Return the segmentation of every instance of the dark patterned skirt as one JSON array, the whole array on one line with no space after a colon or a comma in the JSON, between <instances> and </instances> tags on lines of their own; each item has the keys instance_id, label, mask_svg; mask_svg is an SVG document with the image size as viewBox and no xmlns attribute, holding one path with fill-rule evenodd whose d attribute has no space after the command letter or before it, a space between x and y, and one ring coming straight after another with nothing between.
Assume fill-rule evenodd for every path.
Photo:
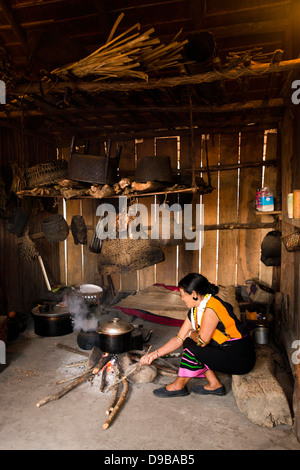
<instances>
[{"instance_id":1,"label":"dark patterned skirt","mask_svg":"<svg viewBox=\"0 0 300 470\"><path fill-rule=\"evenodd\" d=\"M250 372L254 366L256 357L255 352L255 348L250 335L237 340L227 341L222 345L213 345L209 344L203 347L197 345L192 339L188 338L183 342L183 353L178 373L178 377L188 377L192 378L199 377L204 377L207 370L212 370L227 374L241 375Z\"/></svg>"}]
</instances>

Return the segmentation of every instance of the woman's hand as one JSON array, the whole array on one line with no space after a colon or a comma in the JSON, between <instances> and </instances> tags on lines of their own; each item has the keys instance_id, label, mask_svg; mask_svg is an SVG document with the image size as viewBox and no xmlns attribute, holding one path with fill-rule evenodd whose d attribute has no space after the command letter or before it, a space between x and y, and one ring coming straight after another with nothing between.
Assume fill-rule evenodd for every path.
<instances>
[{"instance_id":1,"label":"woman's hand","mask_svg":"<svg viewBox=\"0 0 300 470\"><path fill-rule=\"evenodd\" d=\"M192 325L187 316L177 335L171 338L168 342L161 346L156 350L152 352L141 357L139 362L142 366L146 364L149 365L156 359L177 350L180 346L181 347L190 330Z\"/></svg>"},{"instance_id":2,"label":"woman's hand","mask_svg":"<svg viewBox=\"0 0 300 470\"><path fill-rule=\"evenodd\" d=\"M139 362L142 365L150 365L158 356L157 351L154 351L152 352L141 357L141 358Z\"/></svg>"}]
</instances>

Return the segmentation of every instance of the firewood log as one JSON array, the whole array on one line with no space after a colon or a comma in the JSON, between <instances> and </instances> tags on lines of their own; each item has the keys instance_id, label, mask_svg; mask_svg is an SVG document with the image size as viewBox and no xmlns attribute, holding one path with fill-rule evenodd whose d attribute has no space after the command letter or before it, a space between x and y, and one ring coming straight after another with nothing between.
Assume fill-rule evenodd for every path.
<instances>
[{"instance_id":1,"label":"firewood log","mask_svg":"<svg viewBox=\"0 0 300 470\"><path fill-rule=\"evenodd\" d=\"M120 370L118 364L114 364L113 367L115 374L115 381L114 385L112 389L112 397L109 405L105 413L108 417L111 412L112 412L117 400L119 389L119 384Z\"/></svg>"},{"instance_id":2,"label":"firewood log","mask_svg":"<svg viewBox=\"0 0 300 470\"><path fill-rule=\"evenodd\" d=\"M127 395L129 386L128 387L128 383L125 378L122 380L123 386L123 388L122 393L117 403L114 407L111 413L105 422L102 427L104 431L105 430L110 426L113 420L114 420L125 400Z\"/></svg>"},{"instance_id":3,"label":"firewood log","mask_svg":"<svg viewBox=\"0 0 300 470\"><path fill-rule=\"evenodd\" d=\"M35 406L40 407L45 404L52 401L60 399L63 396L85 381L90 377L92 373L91 369L86 370L81 376L72 381L69 385L65 387L60 391L53 395L47 397L39 401Z\"/></svg>"},{"instance_id":4,"label":"firewood log","mask_svg":"<svg viewBox=\"0 0 300 470\"><path fill-rule=\"evenodd\" d=\"M93 375L97 374L110 360L112 356L113 355L109 354L100 359L100 360L93 369L92 374L93 372Z\"/></svg>"},{"instance_id":5,"label":"firewood log","mask_svg":"<svg viewBox=\"0 0 300 470\"><path fill-rule=\"evenodd\" d=\"M73 353L80 354L80 355L88 357L89 355L90 354L84 351L81 351L68 346L62 345L64 344L56 343L56 346L62 349L64 349L68 351Z\"/></svg>"},{"instance_id":6,"label":"firewood log","mask_svg":"<svg viewBox=\"0 0 300 470\"><path fill-rule=\"evenodd\" d=\"M84 360L85 361L76 362L64 365L64 367L68 368L79 367L86 366L88 365L88 361Z\"/></svg>"},{"instance_id":7,"label":"firewood log","mask_svg":"<svg viewBox=\"0 0 300 470\"><path fill-rule=\"evenodd\" d=\"M102 392L103 392L103 391L105 387L106 382L107 368L107 364L106 364L103 369L102 371L100 384L99 391Z\"/></svg>"}]
</instances>

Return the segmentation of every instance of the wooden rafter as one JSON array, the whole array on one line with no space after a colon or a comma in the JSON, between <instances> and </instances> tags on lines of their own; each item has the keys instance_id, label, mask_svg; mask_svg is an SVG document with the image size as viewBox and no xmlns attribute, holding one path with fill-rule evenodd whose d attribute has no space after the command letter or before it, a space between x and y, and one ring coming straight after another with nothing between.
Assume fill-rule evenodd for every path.
<instances>
[{"instance_id":1,"label":"wooden rafter","mask_svg":"<svg viewBox=\"0 0 300 470\"><path fill-rule=\"evenodd\" d=\"M162 106L125 106L127 107L110 106L106 108L101 107L85 108L84 107L80 108L71 107L62 109L57 106L53 105L53 109L47 109L47 115L73 115L80 114L81 116L86 114L93 115L101 114L105 116L109 114L119 114L139 112L159 113L185 113L189 112L189 107L184 105L180 106L170 106L166 105ZM275 98L277 99L261 100L255 100L244 103L234 103L222 105L217 105L203 106L193 105L193 111L196 112L214 114L218 114L230 112L237 112L254 109L282 107L286 106L290 102L281 98ZM8 112L4 111L0 111L0 118L17 118L21 117L21 111L15 111L13 110ZM24 116L31 117L42 116L46 113L41 109L29 109L24 111ZM38 96L39 101L43 99Z\"/></svg>"},{"instance_id":2,"label":"wooden rafter","mask_svg":"<svg viewBox=\"0 0 300 470\"><path fill-rule=\"evenodd\" d=\"M206 73L156 79L150 79L147 81L140 80L135 82L118 81L105 83L80 81L72 82L60 82L54 83L49 81L43 83L43 89L44 93L55 92L64 92L66 87L91 93L111 91L112 92L136 90L136 91L170 87L193 85L204 83L210 83L218 81L230 80L234 80L245 77L257 77L270 74L291 71L296 69L300 69L300 59L281 61L279 64L273 65L269 63L256 63L248 67L239 67L231 69L215 70ZM40 92L40 84L35 83L25 86L18 86L12 90L8 92L13 95L32 94L30 93Z\"/></svg>"},{"instance_id":3,"label":"wooden rafter","mask_svg":"<svg viewBox=\"0 0 300 470\"><path fill-rule=\"evenodd\" d=\"M28 48L26 35L25 34L14 12L6 0L0 0L0 6L2 11L12 30L17 39L19 40L22 45L24 50L27 55L27 48Z\"/></svg>"}]
</instances>

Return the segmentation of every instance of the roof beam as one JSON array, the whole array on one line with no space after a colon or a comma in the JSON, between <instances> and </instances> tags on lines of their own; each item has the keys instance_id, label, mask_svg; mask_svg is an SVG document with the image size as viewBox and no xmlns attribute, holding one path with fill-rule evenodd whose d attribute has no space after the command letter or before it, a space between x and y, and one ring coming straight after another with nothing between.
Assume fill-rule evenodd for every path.
<instances>
[{"instance_id":1,"label":"roof beam","mask_svg":"<svg viewBox=\"0 0 300 470\"><path fill-rule=\"evenodd\" d=\"M47 109L47 115L84 115L88 114L96 117L97 113L102 113L102 116L106 116L109 114L118 114L139 112L140 113L165 112L184 113L189 112L189 106L168 106L131 106L115 107L115 106L92 108L87 107L83 108L76 108L72 107L62 109L58 107L51 109ZM199 106L194 104L193 108L193 112L196 112L212 114L218 114L230 112L238 112L248 110L267 108L283 107L290 104L290 100L285 100L282 98L274 98L276 99L255 100L244 103L234 103L222 105ZM29 117L41 116L45 115L45 111L36 109L32 110L26 110L20 111L0 111L0 118L17 118L22 116Z\"/></svg>"},{"instance_id":2,"label":"roof beam","mask_svg":"<svg viewBox=\"0 0 300 470\"><path fill-rule=\"evenodd\" d=\"M267 21L261 21L236 24L230 24L223 26L219 26L206 28L202 29L198 29L194 31L189 31L186 33L190 36L195 34L196 35L209 29L210 32L212 32L216 39L220 38L224 39L225 38L246 36L267 34L268 33L285 32L289 26L289 18L283 18L283 19Z\"/></svg>"},{"instance_id":3,"label":"roof beam","mask_svg":"<svg viewBox=\"0 0 300 470\"><path fill-rule=\"evenodd\" d=\"M5 17L11 27L13 32L16 37L20 42L21 43L26 54L28 49L27 40L26 36L20 24L19 23L15 14L6 0L0 0L0 6Z\"/></svg>"},{"instance_id":4,"label":"roof beam","mask_svg":"<svg viewBox=\"0 0 300 470\"><path fill-rule=\"evenodd\" d=\"M300 59L293 60L283 61L278 64L262 63L255 63L248 67L238 67L231 69L222 69L221 71L215 70L200 74L161 78L162 79L150 79L147 81L125 82L120 81L103 83L101 82L87 82L79 80L75 82L61 82L53 83L49 81L42 84L43 93L60 92L65 92L65 88L68 87L72 90L78 90L89 93L106 92L126 92L130 90L138 91L159 88L193 85L197 84L228 80L234 80L245 77L254 77L300 69ZM8 91L9 95L27 95L40 92L40 83L32 83L34 84L18 86Z\"/></svg>"}]
</instances>

